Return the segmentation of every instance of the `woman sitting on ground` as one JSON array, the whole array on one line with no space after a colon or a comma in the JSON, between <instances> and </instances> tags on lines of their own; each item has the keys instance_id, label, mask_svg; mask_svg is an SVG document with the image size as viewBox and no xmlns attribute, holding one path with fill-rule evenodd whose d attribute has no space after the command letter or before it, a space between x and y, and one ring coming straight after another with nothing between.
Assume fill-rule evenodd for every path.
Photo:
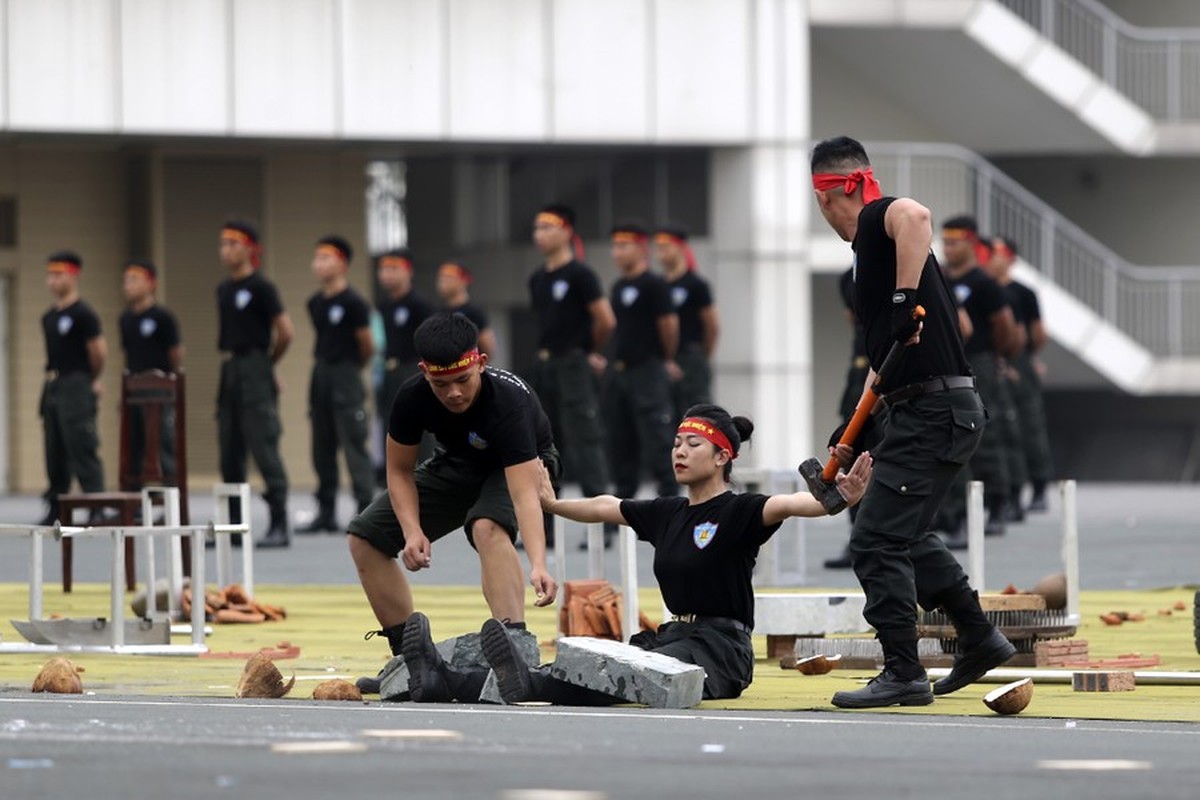
<instances>
[{"instance_id":1,"label":"woman sitting on ground","mask_svg":"<svg viewBox=\"0 0 1200 800\"><path fill-rule=\"evenodd\" d=\"M649 500L624 500L608 495L569 500L557 499L547 474L543 474L541 501L545 511L579 522L628 525L655 548L654 569L666 606L675 617L655 631L633 635L630 644L705 668L703 692L704 699L737 698L752 681L754 657L750 636L754 621L753 569L759 550L789 517L823 517L827 512L816 498L806 492L768 496L756 493L736 494L729 489L732 464L754 429L750 419L732 416L720 406L705 404L692 407L678 427L671 453L676 480L687 489L687 497L662 497ZM496 675L500 694L507 703L536 700L575 705L601 705L631 701L551 677L548 668L528 669L501 621L489 619L482 628L483 651ZM871 475L870 454L862 453L848 471L837 474L837 488L851 506L860 500ZM850 463L849 447L838 452L841 463Z\"/></svg>"}]
</instances>

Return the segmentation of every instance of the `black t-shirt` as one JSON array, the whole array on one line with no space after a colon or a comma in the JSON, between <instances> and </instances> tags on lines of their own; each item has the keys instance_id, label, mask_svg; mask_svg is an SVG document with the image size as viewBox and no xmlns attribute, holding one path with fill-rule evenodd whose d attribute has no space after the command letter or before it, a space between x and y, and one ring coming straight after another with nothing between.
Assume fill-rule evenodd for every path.
<instances>
[{"instance_id":1,"label":"black t-shirt","mask_svg":"<svg viewBox=\"0 0 1200 800\"><path fill-rule=\"evenodd\" d=\"M852 355L855 359L866 356L866 345L864 331L855 311L854 296L854 269L852 268L843 272L839 279L839 290L844 305L853 317L853 327L854 331L852 347Z\"/></svg>"},{"instance_id":2,"label":"black t-shirt","mask_svg":"<svg viewBox=\"0 0 1200 800\"><path fill-rule=\"evenodd\" d=\"M655 546L654 571L665 603L672 614L697 614L735 619L754 627L754 595L752 575L759 549L779 528L781 524L763 525L762 515L767 496L760 494L737 494L726 492L694 507L683 497L663 497L650 500L623 500L620 505L622 515L638 537Z\"/></svg>"},{"instance_id":3,"label":"black t-shirt","mask_svg":"<svg viewBox=\"0 0 1200 800\"><path fill-rule=\"evenodd\" d=\"M658 327L658 318L674 312L667 284L659 275L647 270L632 278L621 278L614 283L611 294L611 301L617 322L614 340L614 357L632 367L652 358L664 358Z\"/></svg>"},{"instance_id":4,"label":"black t-shirt","mask_svg":"<svg viewBox=\"0 0 1200 800\"><path fill-rule=\"evenodd\" d=\"M365 300L351 286L336 295L329 297L318 291L308 299L307 308L316 333L314 356L320 361L327 363L360 362L361 356L356 332L370 325L369 308Z\"/></svg>"},{"instance_id":5,"label":"black t-shirt","mask_svg":"<svg viewBox=\"0 0 1200 800\"><path fill-rule=\"evenodd\" d=\"M602 288L594 272L584 263L573 260L556 270L547 270L543 265L530 276L528 283L532 306L538 316L539 330L538 347L560 355L575 349L591 352L593 346L592 335L593 322L589 306L596 300L603 297Z\"/></svg>"},{"instance_id":6,"label":"black t-shirt","mask_svg":"<svg viewBox=\"0 0 1200 800\"><path fill-rule=\"evenodd\" d=\"M702 310L711 307L713 303L710 287L707 281L692 271L687 271L678 279L667 282L673 307L679 318L679 343L681 347L687 344L704 343L704 329L700 314Z\"/></svg>"},{"instance_id":7,"label":"black t-shirt","mask_svg":"<svg viewBox=\"0 0 1200 800\"><path fill-rule=\"evenodd\" d=\"M139 313L127 308L122 314L119 320L121 343L126 358L126 369L133 373L151 370L171 371L169 351L180 344L179 330L175 316L162 306L156 304Z\"/></svg>"},{"instance_id":8,"label":"black t-shirt","mask_svg":"<svg viewBox=\"0 0 1200 800\"><path fill-rule=\"evenodd\" d=\"M219 350L241 354L255 350L265 352L270 349L273 322L284 310L275 286L259 273L255 272L248 277L238 280L227 278L217 287L217 295L219 315Z\"/></svg>"},{"instance_id":9,"label":"black t-shirt","mask_svg":"<svg viewBox=\"0 0 1200 800\"><path fill-rule=\"evenodd\" d=\"M463 413L452 413L438 400L423 375L415 375L403 383L396 395L389 418L388 435L399 444L418 445L424 432L431 432L449 456L468 461L484 469L507 467L529 461L554 446L550 424L536 396L524 381L508 371L489 366L484 370L480 392L472 406Z\"/></svg>"},{"instance_id":10,"label":"black t-shirt","mask_svg":"<svg viewBox=\"0 0 1200 800\"><path fill-rule=\"evenodd\" d=\"M888 197L869 204L860 212L858 229L853 245L855 253L854 290L856 316L863 326L867 352L872 367L878 372L894 340L891 331L892 298L896 285L896 242L887 235L884 223L885 211L896 198ZM935 257L930 253L925 262L917 288L917 303L925 308L924 327L918 344L908 347L890 384L882 388L886 391L937 376L971 374L961 343L956 305Z\"/></svg>"},{"instance_id":11,"label":"black t-shirt","mask_svg":"<svg viewBox=\"0 0 1200 800\"><path fill-rule=\"evenodd\" d=\"M1036 294L1031 288L1012 280L1005 287L1014 315L1018 322L1024 325L1028 334L1026 350L1031 353L1034 349L1032 328L1034 323L1041 320L1040 305Z\"/></svg>"},{"instance_id":12,"label":"black t-shirt","mask_svg":"<svg viewBox=\"0 0 1200 800\"><path fill-rule=\"evenodd\" d=\"M484 311L474 304L468 302L458 306L446 309L449 312L460 315L468 319L473 323L480 332L489 327L489 320Z\"/></svg>"},{"instance_id":13,"label":"black t-shirt","mask_svg":"<svg viewBox=\"0 0 1200 800\"><path fill-rule=\"evenodd\" d=\"M99 319L93 310L81 299L62 309L52 307L43 315L42 320L47 356L46 370L56 370L61 373L82 372L91 373L86 344L101 334Z\"/></svg>"},{"instance_id":14,"label":"black t-shirt","mask_svg":"<svg viewBox=\"0 0 1200 800\"><path fill-rule=\"evenodd\" d=\"M413 345L413 334L418 326L434 313L434 307L413 290L398 299L386 298L377 305L383 321L386 341L386 357L408 363L420 360Z\"/></svg>"},{"instance_id":15,"label":"black t-shirt","mask_svg":"<svg viewBox=\"0 0 1200 800\"><path fill-rule=\"evenodd\" d=\"M991 316L1009 305L1007 295L997 282L976 266L957 278L950 276L946 277L959 303L966 311L971 321L973 329L971 337L965 342L964 349L967 355L990 352L995 351L995 344Z\"/></svg>"}]
</instances>

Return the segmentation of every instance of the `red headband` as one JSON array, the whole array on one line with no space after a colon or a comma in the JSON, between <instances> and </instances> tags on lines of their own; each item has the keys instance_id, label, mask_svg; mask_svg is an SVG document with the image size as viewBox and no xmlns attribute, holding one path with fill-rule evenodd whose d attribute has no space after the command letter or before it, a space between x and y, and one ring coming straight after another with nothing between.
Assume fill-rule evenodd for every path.
<instances>
[{"instance_id":1,"label":"red headband","mask_svg":"<svg viewBox=\"0 0 1200 800\"><path fill-rule=\"evenodd\" d=\"M643 234L636 233L631 231L618 231L612 234L611 239L612 243L632 243L644 246L647 242L647 237Z\"/></svg>"},{"instance_id":2,"label":"red headband","mask_svg":"<svg viewBox=\"0 0 1200 800\"><path fill-rule=\"evenodd\" d=\"M696 262L694 253L687 240L673 234L666 232L660 232L655 235L655 243L670 244L680 247L683 251L687 267L690 272L696 270Z\"/></svg>"},{"instance_id":3,"label":"red headband","mask_svg":"<svg viewBox=\"0 0 1200 800\"><path fill-rule=\"evenodd\" d=\"M736 459L738 454L734 450L728 438L717 427L707 420L695 417L687 417L677 427L677 435L696 435L708 441L719 449L729 452L731 459Z\"/></svg>"},{"instance_id":4,"label":"red headband","mask_svg":"<svg viewBox=\"0 0 1200 800\"><path fill-rule=\"evenodd\" d=\"M382 256L379 261L379 266L384 267L396 267L404 269L410 273L412 270L412 264L409 259L398 256Z\"/></svg>"},{"instance_id":5,"label":"red headband","mask_svg":"<svg viewBox=\"0 0 1200 800\"><path fill-rule=\"evenodd\" d=\"M346 255L340 248L330 244L320 244L315 249L318 254L323 253L334 256L339 262L345 264L347 260Z\"/></svg>"},{"instance_id":6,"label":"red headband","mask_svg":"<svg viewBox=\"0 0 1200 800\"><path fill-rule=\"evenodd\" d=\"M63 272L78 275L81 273L81 266L69 261L52 261L47 264L47 272Z\"/></svg>"},{"instance_id":7,"label":"red headband","mask_svg":"<svg viewBox=\"0 0 1200 800\"><path fill-rule=\"evenodd\" d=\"M851 195L861 183L863 190L863 204L868 204L883 197L878 181L874 177L872 168L863 169L857 169L847 175L835 173L814 173L813 178L814 189L821 190L827 190L842 187L847 196Z\"/></svg>"},{"instance_id":8,"label":"red headband","mask_svg":"<svg viewBox=\"0 0 1200 800\"><path fill-rule=\"evenodd\" d=\"M239 229L226 227L221 230L221 237L231 239L251 248L251 263L254 268L259 268L261 264L261 254L262 250L261 245L250 236Z\"/></svg>"},{"instance_id":9,"label":"red headband","mask_svg":"<svg viewBox=\"0 0 1200 800\"><path fill-rule=\"evenodd\" d=\"M143 266L137 265L131 265L125 268L125 273L132 272L139 272L148 280L152 283L156 283L156 276Z\"/></svg>"},{"instance_id":10,"label":"red headband","mask_svg":"<svg viewBox=\"0 0 1200 800\"><path fill-rule=\"evenodd\" d=\"M573 226L562 217L554 212L546 211L542 211L537 214L535 218L535 226L540 223L568 229L571 233L571 242L576 260L583 261L585 254L582 239L575 231Z\"/></svg>"},{"instance_id":11,"label":"red headband","mask_svg":"<svg viewBox=\"0 0 1200 800\"><path fill-rule=\"evenodd\" d=\"M444 262L439 269L439 274L442 273L450 274L465 282L468 285L472 283L473 277L469 271L465 267L453 262Z\"/></svg>"},{"instance_id":12,"label":"red headband","mask_svg":"<svg viewBox=\"0 0 1200 800\"><path fill-rule=\"evenodd\" d=\"M480 361L481 355L477 347L466 352L458 359L450 364L444 365L431 364L422 359L419 363L430 376L446 377L466 371Z\"/></svg>"}]
</instances>

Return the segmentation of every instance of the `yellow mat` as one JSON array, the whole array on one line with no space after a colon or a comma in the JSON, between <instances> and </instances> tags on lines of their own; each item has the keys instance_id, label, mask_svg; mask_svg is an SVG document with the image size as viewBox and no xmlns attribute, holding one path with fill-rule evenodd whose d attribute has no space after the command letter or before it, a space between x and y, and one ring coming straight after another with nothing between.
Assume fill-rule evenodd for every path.
<instances>
[{"instance_id":1,"label":"yellow mat","mask_svg":"<svg viewBox=\"0 0 1200 800\"><path fill-rule=\"evenodd\" d=\"M214 653L247 652L286 641L301 648L300 657L278 662L286 677L294 672L299 680L290 697L309 698L314 684L328 678L374 674L387 659L387 646L382 640L363 641L363 634L376 626L358 586L267 586L257 587L259 600L287 607L287 621L252 625L216 625L207 643ZM1193 642L1192 589L1128 592L1084 592L1081 597L1083 621L1078 637L1088 640L1091 659L1110 658L1129 653L1156 654L1163 660L1157 671L1200 671L1200 657ZM232 696L244 662L239 658L81 654L70 657L86 669L82 676L85 691L103 695ZM1140 686L1133 692L1099 694L1074 692L1069 685L1037 684L1033 700L1022 716L1079 719L1114 719L1200 722L1200 687ZM835 711L828 702L835 690L856 688L869 672L837 670L825 676L805 676L765 658L765 637L754 637L758 656L754 683L738 700L704 702L702 709ZM422 587L417 590L417 606L430 616L435 639L477 630L487 612L477 587ZM108 586L79 583L68 596L48 586L43 613L71 617L107 616ZM978 684L937 700L932 706L890 712L909 714L994 715L980 700L993 685ZM0 686L11 692L28 688L47 655L0 653ZM25 584L0 584L0 641L24 642L8 620L27 618L27 590ZM543 656L553 658L554 611L530 607L528 623L544 644ZM1116 610L1144 613L1146 620L1110 627L1100 621L1100 614ZM653 618L662 607L656 590L641 590L640 601ZM1159 609L1172 609L1171 616L1159 615ZM1187 609L1173 610L1178 601Z\"/></svg>"}]
</instances>

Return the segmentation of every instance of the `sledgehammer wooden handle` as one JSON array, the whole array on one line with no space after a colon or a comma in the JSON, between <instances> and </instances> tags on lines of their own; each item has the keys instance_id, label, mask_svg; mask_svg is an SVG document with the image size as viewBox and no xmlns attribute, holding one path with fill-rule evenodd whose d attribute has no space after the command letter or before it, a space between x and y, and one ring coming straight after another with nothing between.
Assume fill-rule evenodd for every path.
<instances>
[{"instance_id":1,"label":"sledgehammer wooden handle","mask_svg":"<svg viewBox=\"0 0 1200 800\"><path fill-rule=\"evenodd\" d=\"M854 412L837 444L853 445L883 392L881 388L889 382L908 345L900 342L893 342L884 361L870 386L865 389ZM823 468L821 478L825 483L833 483L840 465L835 455L831 455ZM926 313L923 307L919 305L913 309L913 319L922 320Z\"/></svg>"}]
</instances>

